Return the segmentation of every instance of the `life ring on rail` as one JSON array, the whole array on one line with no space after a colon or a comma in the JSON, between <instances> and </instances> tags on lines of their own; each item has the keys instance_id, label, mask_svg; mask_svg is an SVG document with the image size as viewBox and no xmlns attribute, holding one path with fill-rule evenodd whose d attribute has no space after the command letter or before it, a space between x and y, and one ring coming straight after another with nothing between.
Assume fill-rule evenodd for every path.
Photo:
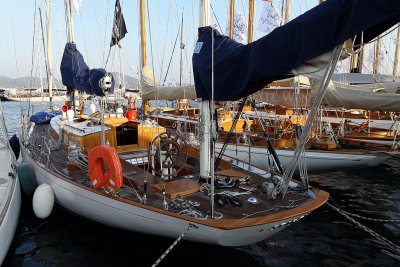
<instances>
[{"instance_id":1,"label":"life ring on rail","mask_svg":"<svg viewBox=\"0 0 400 267\"><path fill-rule=\"evenodd\" d=\"M118 155L116 151L112 146L108 145L101 145L92 149L89 153L88 160L88 164L89 176L94 189L97 189L106 185L110 186L114 189L117 189L122 186L123 182L123 177L121 163ZM106 171L103 172L102 162L106 163L105 164Z\"/></svg>"}]
</instances>

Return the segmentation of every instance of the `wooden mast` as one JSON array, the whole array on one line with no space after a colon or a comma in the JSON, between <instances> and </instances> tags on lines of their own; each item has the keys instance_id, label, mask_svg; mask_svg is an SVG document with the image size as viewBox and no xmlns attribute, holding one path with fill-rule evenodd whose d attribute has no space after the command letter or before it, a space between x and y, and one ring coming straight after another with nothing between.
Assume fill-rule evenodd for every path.
<instances>
[{"instance_id":1,"label":"wooden mast","mask_svg":"<svg viewBox=\"0 0 400 267\"><path fill-rule=\"evenodd\" d=\"M145 0L140 0L140 27L141 47L141 74L141 78L143 74L142 72L144 67L147 66L146 46L146 37L145 18ZM146 101L143 101L142 109L143 113L148 107L148 100L144 100Z\"/></svg>"},{"instance_id":2,"label":"wooden mast","mask_svg":"<svg viewBox=\"0 0 400 267\"><path fill-rule=\"evenodd\" d=\"M140 24L141 34L141 45L142 67L147 65L146 52L146 39L145 20L145 0L140 0L140 20L141 26Z\"/></svg>"},{"instance_id":3,"label":"wooden mast","mask_svg":"<svg viewBox=\"0 0 400 267\"><path fill-rule=\"evenodd\" d=\"M253 32L253 28L254 10L254 0L249 0L249 13L248 30L248 43L250 43L252 42Z\"/></svg>"},{"instance_id":4,"label":"wooden mast","mask_svg":"<svg viewBox=\"0 0 400 267\"><path fill-rule=\"evenodd\" d=\"M397 76L398 74L398 64L399 58L400 38L400 22L398 25L397 37L395 51L394 61L393 72L393 76Z\"/></svg>"},{"instance_id":5,"label":"wooden mast","mask_svg":"<svg viewBox=\"0 0 400 267\"><path fill-rule=\"evenodd\" d=\"M230 19L229 36L231 38L233 38L234 19L234 12L235 0L230 0Z\"/></svg>"},{"instance_id":6,"label":"wooden mast","mask_svg":"<svg viewBox=\"0 0 400 267\"><path fill-rule=\"evenodd\" d=\"M379 35L376 41L375 48L374 59L373 70L373 74L377 74L379 73L380 63L381 51L380 53L381 47L381 39Z\"/></svg>"},{"instance_id":7,"label":"wooden mast","mask_svg":"<svg viewBox=\"0 0 400 267\"><path fill-rule=\"evenodd\" d=\"M286 0L285 16L285 24L289 22L289 14L290 4L290 0Z\"/></svg>"}]
</instances>

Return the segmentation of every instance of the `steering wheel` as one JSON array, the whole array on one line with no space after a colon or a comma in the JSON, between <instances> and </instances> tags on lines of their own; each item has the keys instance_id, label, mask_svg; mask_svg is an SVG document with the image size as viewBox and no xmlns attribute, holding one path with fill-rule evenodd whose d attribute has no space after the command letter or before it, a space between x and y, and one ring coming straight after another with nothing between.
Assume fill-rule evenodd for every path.
<instances>
[{"instance_id":1,"label":"steering wheel","mask_svg":"<svg viewBox=\"0 0 400 267\"><path fill-rule=\"evenodd\" d=\"M149 159L149 164L151 168L157 175L161 176L163 168L172 168L178 165L183 157L183 164L175 172L178 173L182 170L186 163L188 158L188 153L187 144L185 140L179 135L177 135L173 138L166 133L161 133L153 138L149 146L149 151L148 155ZM163 175L169 177L174 175L173 173L163 174Z\"/></svg>"},{"instance_id":2,"label":"steering wheel","mask_svg":"<svg viewBox=\"0 0 400 267\"><path fill-rule=\"evenodd\" d=\"M282 139L286 138L288 139L293 138L294 132L294 128L293 124L291 120L287 118L283 118L279 120L278 125L278 130L280 133L278 136L278 138Z\"/></svg>"}]
</instances>

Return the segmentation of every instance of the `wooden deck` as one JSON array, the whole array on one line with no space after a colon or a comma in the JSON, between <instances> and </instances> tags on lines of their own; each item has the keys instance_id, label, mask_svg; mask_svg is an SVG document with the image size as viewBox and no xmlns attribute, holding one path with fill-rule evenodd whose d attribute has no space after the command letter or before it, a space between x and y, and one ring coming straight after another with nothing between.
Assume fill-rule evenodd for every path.
<instances>
[{"instance_id":1,"label":"wooden deck","mask_svg":"<svg viewBox=\"0 0 400 267\"><path fill-rule=\"evenodd\" d=\"M261 192L261 185L266 179L261 176L233 166L232 169L245 175L251 177L251 183L246 185L254 190L251 194L240 195L236 196L243 205L239 208L230 203L222 207L215 205L215 210L223 215L224 219L256 218L277 213L277 212L294 208L312 200L310 197L300 192L288 192L283 201L273 200L268 200L266 194ZM162 183L161 178L150 173L148 170L147 150L138 150L134 151L127 151L119 153L121 163L124 177L124 185L117 192L116 197L124 200L141 203L137 195L143 196L145 180L147 180L146 194L147 200L147 205L157 209L162 209L163 205L163 195L153 187L156 185ZM37 125L34 130L31 151L36 159L62 177L80 185L94 190L88 176L88 171L77 168L68 169L67 165L68 153L62 149L52 150L49 158L44 152L45 145L42 140L52 140L55 134L50 134L49 125ZM198 184L199 187L203 186L198 182L199 178L199 161L190 155L184 168L177 176L169 180L173 182L190 179L190 184ZM211 200L206 192L197 191L186 195L182 198L195 202L199 202L200 206L196 208L204 217L208 215L211 208ZM221 193L225 191L234 192L240 192L238 180L233 187L228 189L216 188L215 193ZM258 203L254 204L248 202L248 198L256 198ZM96 190L105 193L104 189L101 188ZM169 198L166 202L170 202Z\"/></svg>"}]
</instances>

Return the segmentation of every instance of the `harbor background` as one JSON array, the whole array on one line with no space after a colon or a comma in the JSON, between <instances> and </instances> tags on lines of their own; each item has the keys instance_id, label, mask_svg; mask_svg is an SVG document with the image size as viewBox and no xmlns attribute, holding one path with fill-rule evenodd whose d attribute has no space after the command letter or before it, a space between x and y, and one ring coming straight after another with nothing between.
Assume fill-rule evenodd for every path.
<instances>
[{"instance_id":1,"label":"harbor background","mask_svg":"<svg viewBox=\"0 0 400 267\"><path fill-rule=\"evenodd\" d=\"M298 222L294 223L267 240L248 246L237 248L220 247L181 241L160 264L160 266L375 266L400 266L400 255L392 255L386 244L378 243L372 236L350 222L342 216L325 205ZM73 214L56 205L51 215L45 220L36 218L33 212L31 199L23 198L19 223L14 239L3 265L4 267L13 266L151 266L171 244L174 240L124 231L98 224ZM378 219L400 219L400 158L392 158L379 167L353 170L343 170L309 175L311 185L328 191L335 203L348 212ZM26 114L28 109L31 113L42 110L48 103L2 102L3 110L9 134L18 133L21 126L21 111ZM400 224L370 221L356 220L395 243L400 245ZM60 109L62 103L55 103Z\"/></svg>"}]
</instances>

